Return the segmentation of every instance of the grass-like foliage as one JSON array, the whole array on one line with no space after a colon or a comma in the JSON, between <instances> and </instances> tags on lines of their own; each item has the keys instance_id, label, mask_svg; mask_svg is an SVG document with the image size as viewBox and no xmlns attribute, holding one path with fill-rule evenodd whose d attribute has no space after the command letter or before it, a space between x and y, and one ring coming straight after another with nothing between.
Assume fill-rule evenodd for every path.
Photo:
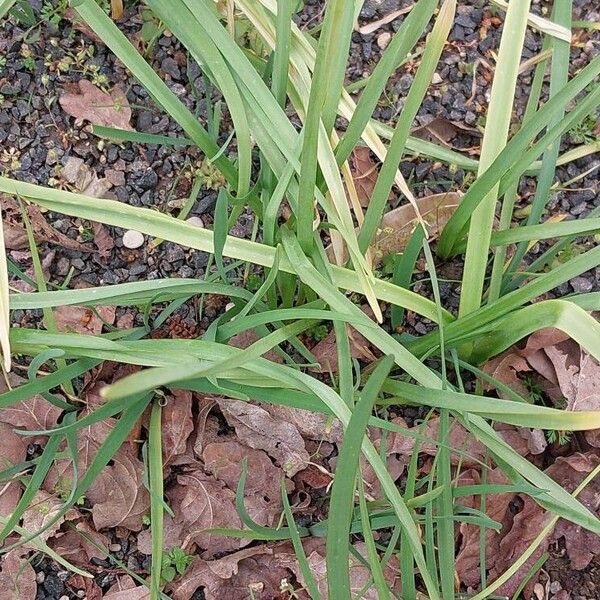
<instances>
[{"instance_id":1,"label":"grass-like foliage","mask_svg":"<svg viewBox=\"0 0 600 600\"><path fill-rule=\"evenodd\" d=\"M454 493L456 482L449 439L452 423L459 423L487 448L489 463L501 468L514 488L525 491L555 518L562 517L600 535L600 520L547 475L518 454L491 426L498 422L559 432L600 428L600 412L569 412L527 402L509 389L502 399L464 391L460 377L542 327L557 327L573 338L590 354L600 360L600 325L584 309L600 309L600 299L594 295L536 302L540 296L600 263L600 247L575 255L553 269L546 268L565 243L600 230L598 218L541 224L558 161L561 137L600 106L600 58L595 59L568 80L570 1L560 0L553 16L559 33L540 20L550 57L536 65L540 74L551 63L549 98L542 104L535 86L523 122L515 124L513 105L530 2L513 0L507 6L479 161L469 160L445 148L409 136L434 74L454 20L457 0L418 0L387 47L356 101L343 86L352 32L361 1L327 0L322 25L312 36L294 24L295 0L232 0L233 11L220 13L214 0L147 0L146 4L180 42L225 100L234 134L226 148L220 148L211 126L205 128L164 82L95 0L76 0L72 7L147 90L156 104L181 126L187 139L174 141L125 131L113 133L115 139L196 145L223 178L212 232L155 211L0 177L0 191L53 212L129 229L214 254L217 270L202 280L159 280L75 290L46 291L41 278L36 293L9 293L5 253L0 243L0 342L5 362L31 360L30 380L0 396L0 407L8 407L39 392L66 411L59 428L52 430L13 516L2 521L1 540L16 532L24 541L35 533L20 530L19 520L65 442L70 453L77 430L111 416L118 419L85 473L74 472L57 519L80 499L147 409L150 413L148 464L154 550L149 588L153 599L161 597L163 513L160 388L201 390L232 398L277 403L335 416L344 427L327 524L311 531L296 526L285 499L287 528L265 529L244 515L245 535L260 539L292 539L302 568L308 570L300 539L315 532L326 535L329 598L350 598L350 531L362 534L369 552L368 563L379 598L391 598L382 569L392 553L399 553L404 599L415 598L421 589L431 600L455 598L454 530L462 520L493 528L485 513L461 514ZM381 280L374 271L372 245L393 188L409 202L416 202L398 167L401 160L415 153L473 170L474 178L431 251L420 223L393 279ZM60 333L53 327L52 308L67 305L145 306L176 302L209 293L227 296L235 307L216 320L205 337L192 340L151 339L152 325L95 337ZM439 450L426 482L417 481L416 459L409 467L406 487L399 489L366 432L368 426L394 431L381 409L394 403L424 406L439 414ZM77 414L78 404L63 403L49 392L60 387L70 391L74 381L105 359L144 367L104 390L107 402L84 416ZM319 323L335 328L339 376L329 385L298 366L289 355L283 365L261 357L278 345L304 360L312 358L298 335ZM419 66L393 131L371 117L389 78L416 44L424 45ZM358 145L366 146L383 162L366 212L358 206L347 160ZM436 261L465 258L459 311L455 315L444 307L436 286ZM424 337L401 337L380 326L390 305L395 319L411 311L432 321L436 328ZM537 191L527 224L511 228L518 183L523 175L536 179ZM365 337L385 358L364 370L351 358L347 323ZM262 266L265 274L252 293L227 281L227 260ZM251 53L230 36L231 15L245 18L269 52L264 56ZM230 237L229 227L244 206L254 212L259 242ZM9 309L45 309L45 329L11 329ZM411 270L423 252L435 293L432 299L409 290ZM368 460L382 487L384 502L366 502L358 464ZM499 580L483 585L474 598L485 599L528 560L540 541L539 537ZM526 274L520 273L530 240L550 240L547 261L535 261ZM260 339L243 351L227 345L232 334L259 327ZM370 529L385 526L393 531L388 549L376 544ZM482 483L476 492L484 496L499 487ZM317 586L306 571L307 588L318 597ZM493 224L498 201L503 206L499 227ZM372 310L373 320L355 303L358 298ZM507 261L507 245L518 244L515 256ZM7 12L14 2L0 0L0 11ZM16 470L7 469L1 475L10 479Z\"/></svg>"}]
</instances>

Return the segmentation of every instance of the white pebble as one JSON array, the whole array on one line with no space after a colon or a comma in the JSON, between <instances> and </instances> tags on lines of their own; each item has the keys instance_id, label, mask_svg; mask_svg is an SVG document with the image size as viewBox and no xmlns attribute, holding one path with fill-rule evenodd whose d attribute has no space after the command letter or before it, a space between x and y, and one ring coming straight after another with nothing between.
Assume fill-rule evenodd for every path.
<instances>
[{"instance_id":1,"label":"white pebble","mask_svg":"<svg viewBox=\"0 0 600 600\"><path fill-rule=\"evenodd\" d=\"M235 306L236 305L232 302L230 302L226 304L225 309L226 312L234 308Z\"/></svg>"},{"instance_id":2,"label":"white pebble","mask_svg":"<svg viewBox=\"0 0 600 600\"><path fill-rule=\"evenodd\" d=\"M443 81L442 77L437 73L437 72L433 74L432 80L432 84L436 85L442 83Z\"/></svg>"},{"instance_id":3,"label":"white pebble","mask_svg":"<svg viewBox=\"0 0 600 600\"><path fill-rule=\"evenodd\" d=\"M129 249L136 249L140 247L144 244L144 235L138 231L132 230L127 230L123 236L123 246Z\"/></svg>"},{"instance_id":4,"label":"white pebble","mask_svg":"<svg viewBox=\"0 0 600 600\"><path fill-rule=\"evenodd\" d=\"M196 216L192 216L187 219L186 222L191 225L201 228L204 228L204 224L202 219L201 218Z\"/></svg>"}]
</instances>

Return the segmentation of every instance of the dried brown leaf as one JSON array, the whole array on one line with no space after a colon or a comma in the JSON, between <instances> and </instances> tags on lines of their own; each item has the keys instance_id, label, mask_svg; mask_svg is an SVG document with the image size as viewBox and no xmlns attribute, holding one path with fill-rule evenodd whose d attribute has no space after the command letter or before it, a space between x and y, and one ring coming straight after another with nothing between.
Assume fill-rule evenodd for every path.
<instances>
[{"instance_id":1,"label":"dried brown leaf","mask_svg":"<svg viewBox=\"0 0 600 600\"><path fill-rule=\"evenodd\" d=\"M351 155L351 170L358 198L361 206L365 208L369 205L372 193L375 187L378 175L378 168L376 163L372 160L369 148L364 146L357 146L353 151Z\"/></svg>"},{"instance_id":2,"label":"dried brown leaf","mask_svg":"<svg viewBox=\"0 0 600 600\"><path fill-rule=\"evenodd\" d=\"M307 466L310 459L303 439L298 430L293 424L273 418L269 412L259 406L241 401L218 399L217 401L223 414L230 425L234 427L240 440L252 448L265 450L275 461L277 465L282 467L289 478Z\"/></svg>"},{"instance_id":3,"label":"dried brown leaf","mask_svg":"<svg viewBox=\"0 0 600 600\"><path fill-rule=\"evenodd\" d=\"M108 547L110 543L109 539L103 534L95 530L85 521L79 521L74 528L70 528L65 532L60 532L49 541L49 545L62 557L77 564L84 565L88 563L93 558L102 559L106 559L108 555Z\"/></svg>"},{"instance_id":4,"label":"dried brown leaf","mask_svg":"<svg viewBox=\"0 0 600 600\"><path fill-rule=\"evenodd\" d=\"M79 89L72 92L65 92L60 96L59 101L63 110L76 119L75 123L79 125L85 120L95 125L131 130L130 121L132 113L125 95L119 87L115 87L111 93L106 93L88 81L81 79L78 84Z\"/></svg>"},{"instance_id":5,"label":"dried brown leaf","mask_svg":"<svg viewBox=\"0 0 600 600\"><path fill-rule=\"evenodd\" d=\"M593 533L569 521L560 519L551 538L556 540L564 536L565 544L573 569L580 570L585 569L596 556L600 555L600 537ZM562 486L565 490L572 492L581 482L600 462L600 457L593 453L589 452L584 454L576 453L567 457L559 457L545 472ZM600 517L600 478L596 477L579 495L578 500L592 512Z\"/></svg>"},{"instance_id":6,"label":"dried brown leaf","mask_svg":"<svg viewBox=\"0 0 600 600\"><path fill-rule=\"evenodd\" d=\"M235 508L235 493L226 487L224 483L201 471L196 471L177 477L177 485L167 492L170 505L175 513L175 524L182 526L183 538L180 546L188 549L193 542L204 551L202 557L208 559L217 554L238 549L247 544L247 540L226 537L214 534L206 529L223 527L240 529L242 525Z\"/></svg>"},{"instance_id":7,"label":"dried brown leaf","mask_svg":"<svg viewBox=\"0 0 600 600\"><path fill-rule=\"evenodd\" d=\"M23 526L26 531L33 533L40 531L52 520L53 520L62 509L63 503L54 496L43 490L38 490L30 504L23 514ZM45 541L53 537L58 531L63 523L67 520L72 520L78 518L78 514L76 510L71 509L54 523L44 531L40 533L38 537ZM34 549L36 544L30 543L26 546Z\"/></svg>"},{"instance_id":8,"label":"dried brown leaf","mask_svg":"<svg viewBox=\"0 0 600 600\"><path fill-rule=\"evenodd\" d=\"M338 362L336 336L333 329L328 335L314 346L311 351L321 365L321 369L317 368L310 369L317 372L328 372L337 373L339 368ZM350 326L346 326L349 340L350 350L352 357L357 359L366 361L370 363L376 360L376 357L370 349L370 345L367 339Z\"/></svg>"},{"instance_id":9,"label":"dried brown leaf","mask_svg":"<svg viewBox=\"0 0 600 600\"><path fill-rule=\"evenodd\" d=\"M74 186L77 191L85 195L97 198L102 198L112 187L112 183L106 178L98 178L97 174L81 158L70 156L61 170L61 174L63 178Z\"/></svg>"},{"instance_id":10,"label":"dried brown leaf","mask_svg":"<svg viewBox=\"0 0 600 600\"><path fill-rule=\"evenodd\" d=\"M387 212L383 217L373 246L377 257L384 257L391 254L402 252L405 248L415 228L420 222L411 203L409 203ZM429 241L436 239L441 231L461 201L462 193L458 192L448 192L446 193L436 194L416 199L416 203L423 220L427 225Z\"/></svg>"},{"instance_id":11,"label":"dried brown leaf","mask_svg":"<svg viewBox=\"0 0 600 600\"><path fill-rule=\"evenodd\" d=\"M462 133L477 137L481 137L481 133L477 128L469 126L459 121L453 121L440 117L436 117L424 125L414 128L411 133L415 137L434 142L440 142L445 145L453 147L449 142Z\"/></svg>"},{"instance_id":12,"label":"dried brown leaf","mask_svg":"<svg viewBox=\"0 0 600 600\"><path fill-rule=\"evenodd\" d=\"M23 557L24 552L24 548L16 548L2 556L0 578L0 590L3 598L14 600L35 600L37 593L36 575L31 565L27 559Z\"/></svg>"},{"instance_id":13,"label":"dried brown leaf","mask_svg":"<svg viewBox=\"0 0 600 600\"><path fill-rule=\"evenodd\" d=\"M340 443L343 437L343 428L339 420L333 419L328 415L302 409L277 405L273 405L265 404L264 407L275 419L287 422L292 424L296 427L303 437L321 441L325 441L333 443Z\"/></svg>"},{"instance_id":14,"label":"dried brown leaf","mask_svg":"<svg viewBox=\"0 0 600 600\"><path fill-rule=\"evenodd\" d=\"M103 469L86 495L92 506L92 515L95 527L99 530L104 528L121 526L134 531L139 531L142 527L142 518L148 512L150 504L148 492L143 482L144 476L144 466L137 456L133 444L125 444L113 455L112 464Z\"/></svg>"},{"instance_id":15,"label":"dried brown leaf","mask_svg":"<svg viewBox=\"0 0 600 600\"><path fill-rule=\"evenodd\" d=\"M114 246L114 241L107 228L102 223L93 222L92 226L94 233L94 242L97 248L99 257L102 259L108 259Z\"/></svg>"},{"instance_id":16,"label":"dried brown leaf","mask_svg":"<svg viewBox=\"0 0 600 600\"><path fill-rule=\"evenodd\" d=\"M242 332L230 338L228 344L236 348L245 349L260 339L254 328ZM282 363L283 361L282 357L276 352L274 350L270 350L263 355L267 359L277 363Z\"/></svg>"},{"instance_id":17,"label":"dried brown leaf","mask_svg":"<svg viewBox=\"0 0 600 600\"><path fill-rule=\"evenodd\" d=\"M252 519L261 525L274 526L282 513L281 490L280 486L283 475L281 469L275 467L264 451L251 449L237 442L229 442L208 444L204 449L202 457L205 465L206 471L225 483L232 491L236 491L241 475L241 466L244 459L248 461L248 475L244 490L245 504Z\"/></svg>"},{"instance_id":18,"label":"dried brown leaf","mask_svg":"<svg viewBox=\"0 0 600 600\"><path fill-rule=\"evenodd\" d=\"M529 372L531 368L527 360L510 349L488 361L483 367L483 371L507 386L512 390L525 398L529 396L529 392L526 386L518 376L518 373ZM493 384L485 382L485 390L496 389ZM501 398L508 399L504 393L498 389L498 394Z\"/></svg>"},{"instance_id":19,"label":"dried brown leaf","mask_svg":"<svg viewBox=\"0 0 600 600\"><path fill-rule=\"evenodd\" d=\"M104 597L104 600L148 600L150 597L150 590L145 586L138 586L129 575L122 575L118 580L108 591Z\"/></svg>"},{"instance_id":20,"label":"dried brown leaf","mask_svg":"<svg viewBox=\"0 0 600 600\"><path fill-rule=\"evenodd\" d=\"M170 586L173 600L189 600L197 589L202 586L206 600L247 600L253 596L257 600L279 598L281 581L285 578L290 576L290 571L276 564L273 558L273 551L265 545L241 550L217 560L209 561L198 559L193 563L179 579Z\"/></svg>"},{"instance_id":21,"label":"dried brown leaf","mask_svg":"<svg viewBox=\"0 0 600 600\"><path fill-rule=\"evenodd\" d=\"M192 412L192 404L193 400L192 393L186 390L173 390L171 395L167 396L165 405L162 411L163 460L165 466L171 464L176 457L185 453L187 449L187 441L189 437L194 429L194 424Z\"/></svg>"},{"instance_id":22,"label":"dried brown leaf","mask_svg":"<svg viewBox=\"0 0 600 600\"><path fill-rule=\"evenodd\" d=\"M94 335L99 335L102 331L105 322L112 325L115 318L116 310L116 306L101 306L95 307L95 311L88 307L68 305L61 305L54 308L54 313L58 329L66 333L76 333Z\"/></svg>"},{"instance_id":23,"label":"dried brown leaf","mask_svg":"<svg viewBox=\"0 0 600 600\"><path fill-rule=\"evenodd\" d=\"M15 433L13 427L6 423L0 422L0 470L7 468L25 461L27 447L26 438ZM12 513L20 498L21 494L21 487L19 481L15 481L8 483L2 483L0 487L0 516L6 517Z\"/></svg>"},{"instance_id":24,"label":"dried brown leaf","mask_svg":"<svg viewBox=\"0 0 600 600\"><path fill-rule=\"evenodd\" d=\"M92 579L78 575L72 575L67 581L68 587L76 592L83 591L84 593L85 600L102 600L103 596L102 590L98 584Z\"/></svg>"}]
</instances>

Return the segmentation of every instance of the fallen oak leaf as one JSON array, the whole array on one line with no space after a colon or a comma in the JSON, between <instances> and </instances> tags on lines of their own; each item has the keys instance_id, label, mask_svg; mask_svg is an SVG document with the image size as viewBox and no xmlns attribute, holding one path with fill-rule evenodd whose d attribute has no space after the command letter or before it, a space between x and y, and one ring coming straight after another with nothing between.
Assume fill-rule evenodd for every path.
<instances>
[{"instance_id":1,"label":"fallen oak leaf","mask_svg":"<svg viewBox=\"0 0 600 600\"><path fill-rule=\"evenodd\" d=\"M88 307L69 305L59 305L54 310L54 314L57 326L60 331L68 333L74 333L94 335L99 335L102 331L105 322L112 326L115 318L116 310L116 306L101 306L95 307L95 311Z\"/></svg>"},{"instance_id":2,"label":"fallen oak leaf","mask_svg":"<svg viewBox=\"0 0 600 600\"><path fill-rule=\"evenodd\" d=\"M447 146L454 147L449 142L462 133L472 136L481 137L481 133L477 128L469 126L459 121L453 121L440 117L436 117L427 123L417 127L412 130L411 134L415 137L434 142L438 141Z\"/></svg>"},{"instance_id":3,"label":"fallen oak leaf","mask_svg":"<svg viewBox=\"0 0 600 600\"><path fill-rule=\"evenodd\" d=\"M378 167L371 157L370 149L365 146L357 146L353 151L351 155L351 171L360 206L364 208L368 207L378 176Z\"/></svg>"},{"instance_id":4,"label":"fallen oak leaf","mask_svg":"<svg viewBox=\"0 0 600 600\"><path fill-rule=\"evenodd\" d=\"M137 586L133 579L128 575L124 575L119 577L116 583L111 586L104 597L104 600L149 600L150 596L150 590L145 586Z\"/></svg>"},{"instance_id":5,"label":"fallen oak leaf","mask_svg":"<svg viewBox=\"0 0 600 600\"><path fill-rule=\"evenodd\" d=\"M210 529L222 527L240 529L242 525L235 507L235 493L222 482L200 470L196 470L176 477L177 485L167 492L169 503L175 515L175 523L182 528L180 548L187 549L194 543L203 550L202 557L208 559L219 553L236 550L248 544L249 540L238 539L221 536L210 531Z\"/></svg>"},{"instance_id":6,"label":"fallen oak leaf","mask_svg":"<svg viewBox=\"0 0 600 600\"><path fill-rule=\"evenodd\" d=\"M187 449L187 441L194 429L194 422L192 412L193 394L187 390L172 390L172 395L166 396L165 403L162 412L162 443L163 463L164 467L170 465L176 457L185 453Z\"/></svg>"},{"instance_id":7,"label":"fallen oak leaf","mask_svg":"<svg viewBox=\"0 0 600 600\"><path fill-rule=\"evenodd\" d=\"M14 428L8 424L0 421L0 471L18 464L25 462L27 455L27 443L26 438L14 432ZM21 486L19 481L12 481L8 483L3 482L0 488L0 517L7 517L13 512L21 496Z\"/></svg>"},{"instance_id":8,"label":"fallen oak leaf","mask_svg":"<svg viewBox=\"0 0 600 600\"><path fill-rule=\"evenodd\" d=\"M109 93L103 91L87 80L82 79L78 83L78 89L74 89L73 92L65 92L59 98L60 105L69 115L75 117L75 125L81 125L85 119L92 124L128 130L132 130L130 123L132 112L126 97L122 90L117 86Z\"/></svg>"},{"instance_id":9,"label":"fallen oak leaf","mask_svg":"<svg viewBox=\"0 0 600 600\"><path fill-rule=\"evenodd\" d=\"M242 472L242 464L245 459L248 463L246 483L244 489L244 499L246 508L251 518L260 525L267 526L274 526L277 522L283 509L281 499L281 482L283 475L281 469L275 467L264 451L248 448L235 441L220 443L212 443L205 446L202 456L206 471L225 483L232 491L236 491Z\"/></svg>"},{"instance_id":10,"label":"fallen oak leaf","mask_svg":"<svg viewBox=\"0 0 600 600\"><path fill-rule=\"evenodd\" d=\"M37 595L36 574L28 560L24 556L28 551L23 548L16 548L3 555L1 564L0 579L0 590L4 598L15 600L35 600Z\"/></svg>"},{"instance_id":11,"label":"fallen oak leaf","mask_svg":"<svg viewBox=\"0 0 600 600\"><path fill-rule=\"evenodd\" d=\"M54 496L43 490L38 490L23 514L23 521L22 525L25 530L33 533L41 531L37 538L46 541L55 536L55 535L65 521L77 519L79 516L76 510L70 509L45 530L40 531L59 514L64 504ZM35 543L30 542L24 546L36 550Z\"/></svg>"},{"instance_id":12,"label":"fallen oak leaf","mask_svg":"<svg viewBox=\"0 0 600 600\"><path fill-rule=\"evenodd\" d=\"M277 465L283 468L287 476L291 477L309 464L310 460L304 441L297 428L292 424L276 419L267 411L259 406L242 401L221 399L216 399L225 418L235 429L239 439L252 448L265 450L275 461Z\"/></svg>"},{"instance_id":13,"label":"fallen oak leaf","mask_svg":"<svg viewBox=\"0 0 600 600\"><path fill-rule=\"evenodd\" d=\"M149 494L144 484L144 464L137 458L132 444L125 444L113 455L112 464L102 470L88 491L86 497L92 505L92 516L94 524L97 530L116 526L124 527L133 531L139 531L142 527L142 521L150 506Z\"/></svg>"},{"instance_id":14,"label":"fallen oak leaf","mask_svg":"<svg viewBox=\"0 0 600 600\"><path fill-rule=\"evenodd\" d=\"M273 550L265 545L244 549L219 559L208 561L197 558L181 577L169 586L170 591L174 600L189 600L199 588L203 588L203 593L206 600L247 600L254 594L254 598L277 598L280 593L281 581L291 575L289 570L276 564L273 555Z\"/></svg>"}]
</instances>

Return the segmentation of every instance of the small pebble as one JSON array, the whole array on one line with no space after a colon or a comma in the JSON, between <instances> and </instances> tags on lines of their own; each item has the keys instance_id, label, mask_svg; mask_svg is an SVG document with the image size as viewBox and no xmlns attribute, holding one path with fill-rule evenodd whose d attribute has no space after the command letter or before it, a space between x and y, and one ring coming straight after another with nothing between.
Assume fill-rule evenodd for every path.
<instances>
[{"instance_id":1,"label":"small pebble","mask_svg":"<svg viewBox=\"0 0 600 600\"><path fill-rule=\"evenodd\" d=\"M235 306L236 305L232 302L230 302L226 304L225 309L226 312L234 308Z\"/></svg>"},{"instance_id":2,"label":"small pebble","mask_svg":"<svg viewBox=\"0 0 600 600\"><path fill-rule=\"evenodd\" d=\"M42 571L41 571L36 574L36 579L37 583L41 584L44 582L45 578L45 573Z\"/></svg>"},{"instance_id":3,"label":"small pebble","mask_svg":"<svg viewBox=\"0 0 600 600\"><path fill-rule=\"evenodd\" d=\"M383 50L387 47L390 42L392 38L392 34L389 32L382 32L377 38L377 44L380 49Z\"/></svg>"},{"instance_id":4,"label":"small pebble","mask_svg":"<svg viewBox=\"0 0 600 600\"><path fill-rule=\"evenodd\" d=\"M112 552L117 552L121 551L121 545L117 543L113 544L112 543L109 547L109 550Z\"/></svg>"},{"instance_id":5,"label":"small pebble","mask_svg":"<svg viewBox=\"0 0 600 600\"><path fill-rule=\"evenodd\" d=\"M204 224L202 219L197 216L193 216L186 219L186 222L190 224L200 228L204 228Z\"/></svg>"},{"instance_id":6,"label":"small pebble","mask_svg":"<svg viewBox=\"0 0 600 600\"><path fill-rule=\"evenodd\" d=\"M552 581L549 587L550 592L554 594L561 590L562 587L560 582L558 581Z\"/></svg>"},{"instance_id":7,"label":"small pebble","mask_svg":"<svg viewBox=\"0 0 600 600\"><path fill-rule=\"evenodd\" d=\"M144 244L144 235L138 231L132 230L127 230L123 236L122 243L123 241L123 246L129 249L136 249L140 247Z\"/></svg>"},{"instance_id":8,"label":"small pebble","mask_svg":"<svg viewBox=\"0 0 600 600\"><path fill-rule=\"evenodd\" d=\"M432 80L432 84L436 85L442 83L443 81L442 77L437 73L437 72L433 74Z\"/></svg>"}]
</instances>

